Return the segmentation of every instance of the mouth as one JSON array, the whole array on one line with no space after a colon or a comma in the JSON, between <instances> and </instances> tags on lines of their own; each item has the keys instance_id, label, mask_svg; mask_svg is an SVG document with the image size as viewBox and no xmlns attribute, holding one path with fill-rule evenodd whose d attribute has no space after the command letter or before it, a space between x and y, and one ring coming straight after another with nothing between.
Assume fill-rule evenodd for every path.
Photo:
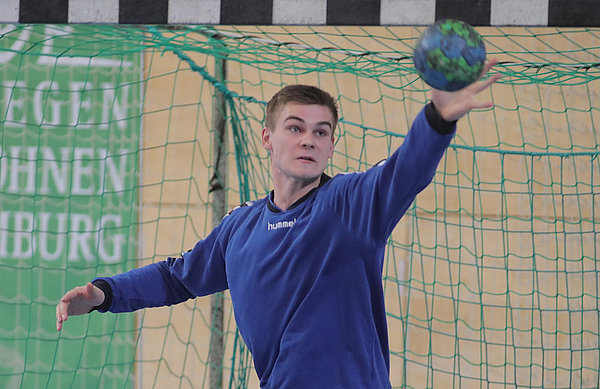
<instances>
[{"instance_id":1,"label":"mouth","mask_svg":"<svg viewBox=\"0 0 600 389\"><path fill-rule=\"evenodd\" d=\"M301 156L297 158L304 161L312 162L315 162L315 159L311 157L307 156Z\"/></svg>"}]
</instances>

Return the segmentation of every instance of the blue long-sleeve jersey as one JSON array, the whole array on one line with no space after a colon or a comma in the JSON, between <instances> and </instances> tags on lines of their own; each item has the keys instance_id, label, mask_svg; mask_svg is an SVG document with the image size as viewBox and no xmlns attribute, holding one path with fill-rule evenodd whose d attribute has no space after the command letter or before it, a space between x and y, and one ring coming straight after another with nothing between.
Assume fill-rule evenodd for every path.
<instances>
[{"instance_id":1,"label":"blue long-sleeve jersey","mask_svg":"<svg viewBox=\"0 0 600 389\"><path fill-rule=\"evenodd\" d=\"M195 297L229 289L239 330L252 354L262 388L300 388L389 388L389 348L382 278L385 244L390 234L417 194L429 184L453 134L441 134L433 130L422 111L417 117L403 144L385 161L364 172L337 175L330 179L324 175L319 186L289 209L282 211L272 202L272 195L232 211L208 236L179 258L172 258L112 277L102 278L112 289L111 312L131 311L142 308L175 304Z\"/></svg>"}]
</instances>

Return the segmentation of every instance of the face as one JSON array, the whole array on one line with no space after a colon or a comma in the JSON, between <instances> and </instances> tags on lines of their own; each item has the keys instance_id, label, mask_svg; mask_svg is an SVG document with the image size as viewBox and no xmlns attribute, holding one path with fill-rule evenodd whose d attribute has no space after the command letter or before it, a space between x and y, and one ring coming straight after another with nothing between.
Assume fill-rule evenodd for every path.
<instances>
[{"instance_id":1,"label":"face","mask_svg":"<svg viewBox=\"0 0 600 389\"><path fill-rule=\"evenodd\" d=\"M280 178L307 184L320 178L326 167L328 159L332 157L334 141L333 136L333 117L327 106L289 103L283 107L275 122L275 128L263 128L262 141L264 148L270 152L273 174L275 179Z\"/></svg>"}]
</instances>

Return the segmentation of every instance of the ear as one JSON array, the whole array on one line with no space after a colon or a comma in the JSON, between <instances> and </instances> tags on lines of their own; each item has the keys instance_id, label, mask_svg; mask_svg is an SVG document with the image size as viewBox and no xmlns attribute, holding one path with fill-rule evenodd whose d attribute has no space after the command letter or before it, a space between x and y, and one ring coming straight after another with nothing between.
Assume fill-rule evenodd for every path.
<instances>
[{"instance_id":1,"label":"ear","mask_svg":"<svg viewBox=\"0 0 600 389\"><path fill-rule=\"evenodd\" d=\"M261 138L263 147L267 150L271 150L272 149L271 140L271 130L269 129L265 126L264 128L263 126L262 134Z\"/></svg>"},{"instance_id":2,"label":"ear","mask_svg":"<svg viewBox=\"0 0 600 389\"><path fill-rule=\"evenodd\" d=\"M331 141L330 148L328 158L332 158L334 150L335 140L333 136L331 137Z\"/></svg>"}]
</instances>

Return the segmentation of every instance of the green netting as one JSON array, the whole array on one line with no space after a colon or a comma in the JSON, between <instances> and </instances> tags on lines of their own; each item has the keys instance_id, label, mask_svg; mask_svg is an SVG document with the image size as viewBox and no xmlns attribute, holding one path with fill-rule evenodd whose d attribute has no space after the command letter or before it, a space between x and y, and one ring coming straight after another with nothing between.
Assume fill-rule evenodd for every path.
<instances>
[{"instance_id":1,"label":"green netting","mask_svg":"<svg viewBox=\"0 0 600 389\"><path fill-rule=\"evenodd\" d=\"M109 275L186 251L219 221L213 205L223 186L227 208L262 197L271 189L268 158L259 141L266 101L284 84L313 83L340 97L341 118L329 174L366 169L391 154L401 142L412 120L427 100L428 89L416 75L412 62L412 47L425 27L397 27L209 26L177 27L0 25L0 141L0 387L209 388L211 370L220 374L223 388L257 387L252 361L235 327L228 296L224 294L224 329L215 327L209 297L172 307L147 310L132 314L93 314L68 320L61 334L54 330L54 308L62 293L98 275ZM465 117L430 186L415 201L389 240L383 278L390 330L391 378L393 387L475 387L596 388L600 378L600 264L600 134L600 29L478 28L485 38L488 54L501 60L494 70L504 77L480 98L494 101L494 109L471 113ZM220 112L225 114L227 139L221 142L214 132ZM224 357L210 343L223 334ZM225 65L226 79L218 72Z\"/></svg>"}]
</instances>

